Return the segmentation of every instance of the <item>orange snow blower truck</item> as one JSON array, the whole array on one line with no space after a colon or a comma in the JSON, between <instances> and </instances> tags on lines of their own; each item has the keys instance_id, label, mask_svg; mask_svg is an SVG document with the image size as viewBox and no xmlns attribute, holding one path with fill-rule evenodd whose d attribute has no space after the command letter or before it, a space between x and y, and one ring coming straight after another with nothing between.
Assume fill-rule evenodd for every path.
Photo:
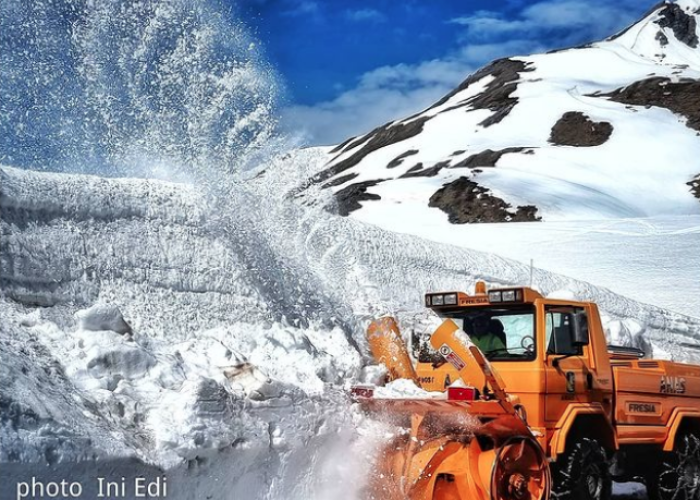
<instances>
[{"instance_id":1,"label":"orange snow blower truck","mask_svg":"<svg viewBox=\"0 0 700 500\"><path fill-rule=\"evenodd\" d=\"M650 499L687 500L700 498L700 367L672 362L645 359L641 349L607 346L596 303L547 299L526 287L487 290L483 282L478 282L474 296L459 292L428 293L424 301L443 321L433 333L413 335L408 349L393 318L381 318L371 323L366 334L374 358L388 368L387 380L409 379L425 391L409 397L390 391L396 382L384 388L363 385L353 388L354 397L364 408L404 429L382 451L367 493L371 499L397 499L545 500L551 495L560 499L599 500L611 497L612 481L645 481Z\"/></svg>"}]
</instances>

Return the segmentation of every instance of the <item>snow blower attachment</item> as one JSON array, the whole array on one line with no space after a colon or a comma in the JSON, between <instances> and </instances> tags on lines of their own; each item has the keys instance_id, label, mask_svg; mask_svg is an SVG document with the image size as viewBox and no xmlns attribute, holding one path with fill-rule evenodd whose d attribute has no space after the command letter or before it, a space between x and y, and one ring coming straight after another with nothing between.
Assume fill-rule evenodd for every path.
<instances>
[{"instance_id":1,"label":"snow blower attachment","mask_svg":"<svg viewBox=\"0 0 700 500\"><path fill-rule=\"evenodd\" d=\"M377 362L386 366L389 371L387 375L388 381L404 378L416 381L416 374L408 352L402 338L397 324L394 318L389 317L385 317L371 323L368 328L367 333L368 342L373 356Z\"/></svg>"},{"instance_id":2,"label":"snow blower attachment","mask_svg":"<svg viewBox=\"0 0 700 500\"><path fill-rule=\"evenodd\" d=\"M387 387L354 387L354 398L367 411L405 430L383 449L368 488L369 499L395 499L546 500L551 493L561 500L610 500L613 479L627 482L644 478L650 497L665 500L700 499L700 366L645 359L642 350L607 345L597 306L591 302L550 299L527 287L488 290L478 282L473 295L457 292L428 293L424 303L443 321L435 331L411 335L411 349L407 349L394 318L382 318L369 325L368 340L374 358L388 367Z\"/></svg>"},{"instance_id":3,"label":"snow blower attachment","mask_svg":"<svg viewBox=\"0 0 700 500\"><path fill-rule=\"evenodd\" d=\"M452 320L448 319L433 333L430 343L457 372L457 378L463 382L448 388L443 399L378 399L368 388L355 388L354 395L367 409L392 415L392 421L402 420L411 432L395 440L383 451L378 473L372 485L370 499L456 499L543 500L548 499L551 479L546 457L514 403L503 390L503 385L482 354L468 339L465 333ZM388 379L407 378L416 381L417 376L394 318L382 318L372 323L368 329L368 338L373 355L388 367ZM482 393L477 389L475 383L484 389Z\"/></svg>"}]
</instances>

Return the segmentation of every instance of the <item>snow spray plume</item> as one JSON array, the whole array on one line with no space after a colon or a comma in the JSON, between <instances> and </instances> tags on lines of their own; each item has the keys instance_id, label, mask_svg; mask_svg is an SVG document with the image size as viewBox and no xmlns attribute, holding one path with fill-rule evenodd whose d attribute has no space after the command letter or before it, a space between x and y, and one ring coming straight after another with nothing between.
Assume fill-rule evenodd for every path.
<instances>
[{"instance_id":1,"label":"snow spray plume","mask_svg":"<svg viewBox=\"0 0 700 500\"><path fill-rule=\"evenodd\" d=\"M258 48L244 26L214 2L196 0L144 1L119 0L94 2L86 0L49 0L32 2L7 0L0 3L0 156L1 163L41 170L80 172L104 175L162 177L171 180L196 180L206 164L235 172L266 148L277 124L273 116L278 87L273 70L262 60Z\"/></svg>"}]
</instances>

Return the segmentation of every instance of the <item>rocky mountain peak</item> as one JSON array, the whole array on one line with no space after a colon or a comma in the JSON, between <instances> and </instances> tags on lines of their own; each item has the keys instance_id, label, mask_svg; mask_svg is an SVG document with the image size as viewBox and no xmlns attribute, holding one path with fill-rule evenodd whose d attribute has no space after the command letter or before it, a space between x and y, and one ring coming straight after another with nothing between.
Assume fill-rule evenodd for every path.
<instances>
[{"instance_id":1,"label":"rocky mountain peak","mask_svg":"<svg viewBox=\"0 0 700 500\"><path fill-rule=\"evenodd\" d=\"M622 32L610 38L606 42L614 41L623 45L642 57L669 64L700 64L700 53L698 49L700 42L700 0L680 0L676 2L662 2L653 7L645 17Z\"/></svg>"},{"instance_id":2,"label":"rocky mountain peak","mask_svg":"<svg viewBox=\"0 0 700 500\"><path fill-rule=\"evenodd\" d=\"M700 170L700 0L680 0L675 3L658 3L639 21L615 36L586 46L494 61L467 77L460 85L424 111L380 126L362 136L350 138L329 151L325 165L307 182L332 191L337 204L334 211L391 228L407 214L429 220L430 224L540 220L559 220L563 218L646 217L655 215L700 213L697 180Z\"/></svg>"}]
</instances>

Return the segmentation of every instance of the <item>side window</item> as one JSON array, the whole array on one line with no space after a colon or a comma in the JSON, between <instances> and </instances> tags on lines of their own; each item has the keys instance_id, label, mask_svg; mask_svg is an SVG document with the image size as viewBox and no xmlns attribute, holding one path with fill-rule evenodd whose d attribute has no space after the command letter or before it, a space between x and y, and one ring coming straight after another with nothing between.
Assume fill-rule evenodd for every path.
<instances>
[{"instance_id":1,"label":"side window","mask_svg":"<svg viewBox=\"0 0 700 500\"><path fill-rule=\"evenodd\" d=\"M574 314L580 309L568 307L566 308L558 306L546 306L545 310L546 316L546 341L548 354L574 355L582 353L581 349L574 346L572 341L573 337L573 330Z\"/></svg>"}]
</instances>

